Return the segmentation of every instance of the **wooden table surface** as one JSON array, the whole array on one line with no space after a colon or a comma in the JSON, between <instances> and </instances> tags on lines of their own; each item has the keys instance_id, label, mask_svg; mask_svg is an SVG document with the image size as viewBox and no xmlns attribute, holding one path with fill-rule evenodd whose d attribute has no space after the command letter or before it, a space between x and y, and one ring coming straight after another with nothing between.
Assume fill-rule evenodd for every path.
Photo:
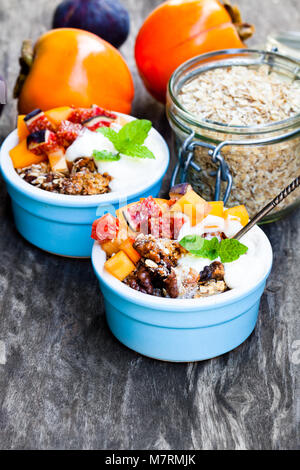
<instances>
[{"instance_id":1,"label":"wooden table surface","mask_svg":"<svg viewBox=\"0 0 300 470\"><path fill-rule=\"evenodd\" d=\"M19 236L14 226L6 190L1 183L0 203L0 449L8 449L205 449L299 449L300 391L299 381L300 359L299 282L300 248L300 232L299 209L286 219L265 228L274 249L274 266L262 301L258 324L250 338L236 350L213 360L191 364L175 364L159 362L142 357L125 348L111 335L106 324L101 295L89 261L64 259L47 254L32 246ZM3 139L15 125L16 117L15 104L11 98L11 92L18 68L18 56L22 38L30 37L35 39L50 27L52 12L58 1L34 0L0 0L0 71L7 80L9 101L0 122L0 135ZM257 26L256 36L249 44L264 43L267 34L273 30L300 29L299 0L238 0L246 19ZM170 143L170 131L164 115L164 109L148 95L137 76L133 56L134 39L143 19L159 1L153 0L122 0L131 12L131 36L122 50L133 71L136 85L136 96L133 112L136 116L150 118Z\"/></svg>"}]
</instances>

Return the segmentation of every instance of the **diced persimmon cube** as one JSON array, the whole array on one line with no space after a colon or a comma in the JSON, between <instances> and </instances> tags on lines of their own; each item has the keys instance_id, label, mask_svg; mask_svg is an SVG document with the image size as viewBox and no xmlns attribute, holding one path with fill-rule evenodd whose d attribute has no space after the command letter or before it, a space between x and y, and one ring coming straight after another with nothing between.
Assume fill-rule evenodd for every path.
<instances>
[{"instance_id":1,"label":"diced persimmon cube","mask_svg":"<svg viewBox=\"0 0 300 470\"><path fill-rule=\"evenodd\" d=\"M240 205L225 210L224 213L224 219L226 219L229 217L238 218L242 226L245 226L249 221L249 216L247 211L244 205Z\"/></svg>"},{"instance_id":2,"label":"diced persimmon cube","mask_svg":"<svg viewBox=\"0 0 300 470\"><path fill-rule=\"evenodd\" d=\"M57 127L59 126L62 121L68 120L69 115L72 110L72 108L66 106L64 107L60 107L49 110L45 112L45 116Z\"/></svg>"},{"instance_id":3,"label":"diced persimmon cube","mask_svg":"<svg viewBox=\"0 0 300 470\"><path fill-rule=\"evenodd\" d=\"M14 166L14 168L23 168L35 164L41 163L43 161L47 160L47 157L43 155L37 155L30 151L27 147L27 140L25 139L22 141L9 152L11 158Z\"/></svg>"},{"instance_id":4,"label":"diced persimmon cube","mask_svg":"<svg viewBox=\"0 0 300 470\"><path fill-rule=\"evenodd\" d=\"M132 272L135 270L135 265L130 259L124 251L120 251L110 258L104 265L106 270L112 275L119 280L122 281Z\"/></svg>"},{"instance_id":5,"label":"diced persimmon cube","mask_svg":"<svg viewBox=\"0 0 300 470\"><path fill-rule=\"evenodd\" d=\"M121 240L118 238L114 238L116 239L105 242L101 244L101 247L109 257L110 257L118 252L119 252L120 248Z\"/></svg>"},{"instance_id":6,"label":"diced persimmon cube","mask_svg":"<svg viewBox=\"0 0 300 470\"><path fill-rule=\"evenodd\" d=\"M186 194L179 199L170 209L173 212L178 212L179 210L189 217L192 225L195 225L199 223L207 216L210 211L210 205L193 190L189 190Z\"/></svg>"},{"instance_id":7,"label":"diced persimmon cube","mask_svg":"<svg viewBox=\"0 0 300 470\"><path fill-rule=\"evenodd\" d=\"M19 115L18 118L17 125L18 137L20 142L25 139L29 134L29 133L28 129L24 120L25 116L26 115Z\"/></svg>"},{"instance_id":8,"label":"diced persimmon cube","mask_svg":"<svg viewBox=\"0 0 300 470\"><path fill-rule=\"evenodd\" d=\"M209 204L211 208L209 214L207 215L211 215L219 217L223 217L224 208L224 204L223 201L210 201Z\"/></svg>"},{"instance_id":9,"label":"diced persimmon cube","mask_svg":"<svg viewBox=\"0 0 300 470\"><path fill-rule=\"evenodd\" d=\"M68 173L69 171L65 155L65 152L63 148L58 148L48 154L49 161L51 168L53 172Z\"/></svg>"},{"instance_id":10,"label":"diced persimmon cube","mask_svg":"<svg viewBox=\"0 0 300 470\"><path fill-rule=\"evenodd\" d=\"M135 239L129 238L128 239L122 242L120 246L120 248L123 252L124 251L134 264L137 264L138 262L141 258L140 254L135 250L133 246L134 240Z\"/></svg>"}]
</instances>

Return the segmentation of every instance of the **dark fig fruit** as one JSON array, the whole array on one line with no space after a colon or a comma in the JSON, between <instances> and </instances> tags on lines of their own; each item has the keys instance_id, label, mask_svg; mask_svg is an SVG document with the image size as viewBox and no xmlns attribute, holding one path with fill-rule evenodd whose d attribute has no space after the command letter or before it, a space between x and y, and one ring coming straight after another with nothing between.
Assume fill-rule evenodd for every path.
<instances>
[{"instance_id":1,"label":"dark fig fruit","mask_svg":"<svg viewBox=\"0 0 300 470\"><path fill-rule=\"evenodd\" d=\"M183 183L173 186L170 190L169 195L170 199L176 200L183 196L189 191L193 189L191 185L188 183Z\"/></svg>"},{"instance_id":2,"label":"dark fig fruit","mask_svg":"<svg viewBox=\"0 0 300 470\"><path fill-rule=\"evenodd\" d=\"M24 122L25 122L29 132L32 133L39 131L45 130L47 129L51 131L55 130L53 125L46 116L43 111L39 109L35 109L24 117Z\"/></svg>"},{"instance_id":3,"label":"dark fig fruit","mask_svg":"<svg viewBox=\"0 0 300 470\"><path fill-rule=\"evenodd\" d=\"M38 155L49 152L57 147L57 139L56 134L48 130L39 130L30 134L27 138L27 149Z\"/></svg>"},{"instance_id":4,"label":"dark fig fruit","mask_svg":"<svg viewBox=\"0 0 300 470\"><path fill-rule=\"evenodd\" d=\"M55 10L53 21L53 28L61 28L66 27L86 30L97 35L118 48L124 43L128 36L129 32L129 14L125 7L117 0L64 0Z\"/></svg>"},{"instance_id":5,"label":"dark fig fruit","mask_svg":"<svg viewBox=\"0 0 300 470\"><path fill-rule=\"evenodd\" d=\"M29 125L37 119L37 117L40 117L44 115L44 113L39 109L35 109L24 117L24 121Z\"/></svg>"},{"instance_id":6,"label":"dark fig fruit","mask_svg":"<svg viewBox=\"0 0 300 470\"><path fill-rule=\"evenodd\" d=\"M100 127L109 127L110 125L114 120L115 119L105 116L96 116L84 121L83 126L87 128L92 131L94 131L98 129Z\"/></svg>"}]
</instances>

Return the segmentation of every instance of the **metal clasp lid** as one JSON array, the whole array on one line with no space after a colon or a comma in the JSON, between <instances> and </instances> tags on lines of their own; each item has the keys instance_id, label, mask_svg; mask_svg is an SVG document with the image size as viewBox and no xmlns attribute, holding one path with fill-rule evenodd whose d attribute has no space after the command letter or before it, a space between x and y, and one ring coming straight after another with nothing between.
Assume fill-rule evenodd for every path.
<instances>
[{"instance_id":1,"label":"metal clasp lid","mask_svg":"<svg viewBox=\"0 0 300 470\"><path fill-rule=\"evenodd\" d=\"M182 183L186 182L187 174L190 167L191 167L200 173L202 171L201 167L194 162L194 149L198 146L208 149L208 153L211 157L213 163L219 165L218 170L211 173L211 176L216 176L215 193L214 197L215 201L220 200L221 186L221 181L227 182L227 184L223 199L225 205L227 203L232 187L233 181L231 173L228 165L221 153L221 148L227 143L223 142L217 146L198 140L193 140L196 132L192 131L190 135L186 139L180 148L178 155L178 160L173 173L171 181L171 186L175 186L178 175L181 169L180 182Z\"/></svg>"}]
</instances>

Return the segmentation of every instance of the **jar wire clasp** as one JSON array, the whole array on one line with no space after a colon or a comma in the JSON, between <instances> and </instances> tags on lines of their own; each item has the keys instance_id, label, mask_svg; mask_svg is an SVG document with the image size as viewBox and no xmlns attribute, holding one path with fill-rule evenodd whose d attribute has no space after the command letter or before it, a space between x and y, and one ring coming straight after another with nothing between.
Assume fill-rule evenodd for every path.
<instances>
[{"instance_id":1,"label":"jar wire clasp","mask_svg":"<svg viewBox=\"0 0 300 470\"><path fill-rule=\"evenodd\" d=\"M223 199L224 204L226 204L230 195L231 189L232 189L233 179L228 165L221 153L221 150L228 142L223 142L217 146L198 140L194 140L195 133L193 130L180 147L178 155L178 161L173 172L171 180L171 187L175 185L181 169L180 180L181 183L186 182L188 170L191 167L199 173L202 171L201 167L193 161L194 155L194 149L199 146L208 149L208 153L211 157L213 163L218 165L218 171L212 172L211 176L216 176L215 191L214 199L217 201L220 200L221 186L222 181L227 182L227 184Z\"/></svg>"}]
</instances>

